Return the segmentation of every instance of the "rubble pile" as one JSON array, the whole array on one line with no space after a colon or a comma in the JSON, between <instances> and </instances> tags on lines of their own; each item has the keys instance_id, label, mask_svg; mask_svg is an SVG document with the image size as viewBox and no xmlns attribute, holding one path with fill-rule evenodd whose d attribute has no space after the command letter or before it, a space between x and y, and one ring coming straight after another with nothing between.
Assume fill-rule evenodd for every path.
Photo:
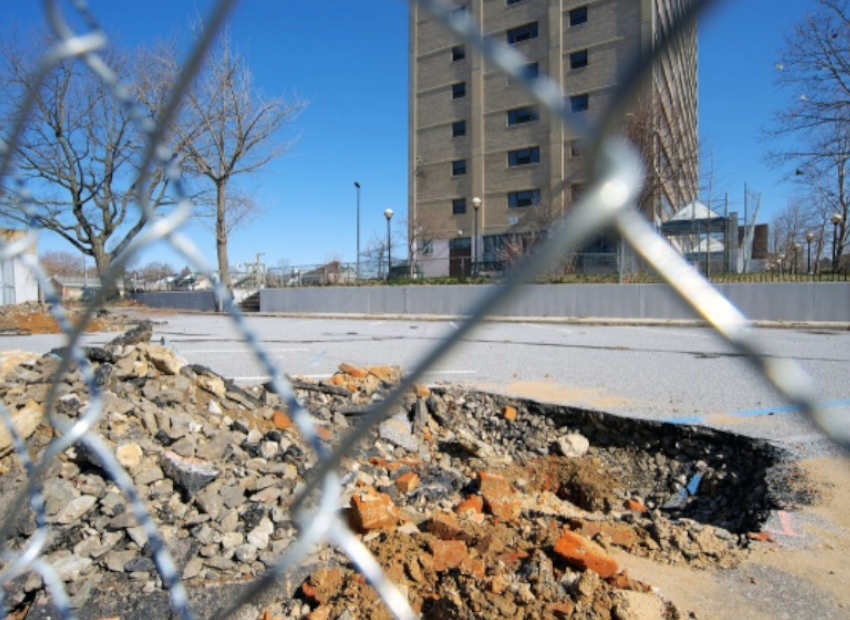
<instances>
[{"instance_id":1,"label":"rubble pile","mask_svg":"<svg viewBox=\"0 0 850 620\"><path fill-rule=\"evenodd\" d=\"M51 313L49 304L38 302L27 302L20 304L13 304L0 306L0 333L21 335L40 334L53 334L60 333L61 329ZM91 320L85 331L90 332L117 331L127 330L129 324L129 319L120 313L105 309L99 309ZM72 325L81 317L86 307L82 304L67 304L63 307Z\"/></svg>"},{"instance_id":2,"label":"rubble pile","mask_svg":"<svg viewBox=\"0 0 850 620\"><path fill-rule=\"evenodd\" d=\"M676 426L644 433L626 428L633 422L611 417L603 425L593 412L540 411L540 404L444 387L416 386L358 450L343 461L340 512L424 618L603 618L644 620L684 617L674 606L634 579L613 555L618 552L698 566L733 566L745 553L760 525L756 517L771 506L767 475L773 454L757 444L738 457L723 449L729 438ZM272 565L298 536L288 509L317 459L298 433L279 397L264 386L241 388L207 368L186 363L172 348L150 342L151 324L144 323L105 346L85 350L103 394L104 413L96 428L129 474L173 557L194 607L213 610ZM143 618L169 606L146 537L128 502L92 451L80 442L60 455L43 481L50 536L42 555L59 573L81 618ZM391 617L372 589L337 550L324 547L249 610L249 617L336 620ZM316 418L318 437L333 445L401 379L401 369L381 366L357 367L343 364L334 376L322 381L292 380L298 396ZM61 351L43 356L19 356L2 365L0 396L15 420L24 411L42 414ZM53 612L39 576L27 572L6 588L6 604L23 618L49 617ZM79 368L71 368L58 383L56 414L74 420L92 404ZM26 478L19 461L8 449L0 462L0 502L5 506ZM22 549L36 528L33 510L19 517L7 546ZM31 455L37 459L53 435L43 422L24 429ZM729 505L760 490L745 518L731 519ZM648 453L645 442L671 442ZM763 465L745 470L738 458Z\"/></svg>"}]
</instances>

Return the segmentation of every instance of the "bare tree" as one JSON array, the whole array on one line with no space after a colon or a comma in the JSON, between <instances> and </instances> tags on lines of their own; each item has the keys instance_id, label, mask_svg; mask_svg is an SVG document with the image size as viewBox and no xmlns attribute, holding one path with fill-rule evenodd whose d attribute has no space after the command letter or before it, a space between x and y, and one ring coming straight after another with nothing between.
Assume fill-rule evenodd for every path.
<instances>
[{"instance_id":1,"label":"bare tree","mask_svg":"<svg viewBox=\"0 0 850 620\"><path fill-rule=\"evenodd\" d=\"M173 130L186 158L186 171L206 181L212 187L211 198L199 213L214 220L218 264L222 282L229 287L231 283L228 262L228 239L234 230L258 215L260 208L252 197L231 183L236 178L259 172L265 165L292 149L295 140L284 141L281 137L283 130L296 119L308 103L301 98L267 98L254 86L247 60L239 51L225 31L208 57L206 67L188 93L184 113L174 125ZM159 72L177 77L177 67L167 54L158 54Z\"/></svg>"},{"instance_id":2,"label":"bare tree","mask_svg":"<svg viewBox=\"0 0 850 620\"><path fill-rule=\"evenodd\" d=\"M31 196L28 203L11 188L0 194L0 214L9 220L30 225L33 213L40 225L65 239L81 253L93 257L99 274L105 274L115 257L125 249L146 223L140 211L135 208L139 167L146 137L125 106L117 100L106 84L79 61L59 63L39 88L33 81L39 57L52 42L46 34L33 34L25 38L16 32L6 32L0 39L0 137L5 137L24 93L38 88L38 95L27 126L18 143L14 161L17 171L25 181ZM102 54L103 59L132 93L138 88L134 78L138 58L114 48ZM154 170L145 189L145 198L154 210L172 204L164 171Z\"/></svg>"},{"instance_id":3,"label":"bare tree","mask_svg":"<svg viewBox=\"0 0 850 620\"><path fill-rule=\"evenodd\" d=\"M850 73L850 0L813 0L815 7L793 30L787 38L777 67L779 88L789 97L786 105L777 115L768 135L785 139L780 148L771 153L772 160L793 170L796 178L807 189L807 193L819 206L822 220L837 216L836 240L831 246L835 270L847 245L850 207ZM787 137L793 138L796 147L786 149Z\"/></svg>"},{"instance_id":4,"label":"bare tree","mask_svg":"<svg viewBox=\"0 0 850 620\"><path fill-rule=\"evenodd\" d=\"M84 258L80 254L68 251L47 251L39 256L39 262L42 267L49 276L68 277L66 276L82 277L84 270Z\"/></svg>"},{"instance_id":5,"label":"bare tree","mask_svg":"<svg viewBox=\"0 0 850 620\"><path fill-rule=\"evenodd\" d=\"M559 209L547 201L538 198L533 205L524 208L516 223L506 234L502 235L496 250L496 258L503 263L507 271L516 267L524 258L533 253L548 237L561 220L561 214ZM558 271L562 271L563 265L553 266ZM568 257L562 257L559 263L563 263Z\"/></svg>"},{"instance_id":6,"label":"bare tree","mask_svg":"<svg viewBox=\"0 0 850 620\"><path fill-rule=\"evenodd\" d=\"M137 276L147 282L153 282L177 275L176 272L172 265L164 262L157 262L155 261L147 264L136 270Z\"/></svg>"}]
</instances>

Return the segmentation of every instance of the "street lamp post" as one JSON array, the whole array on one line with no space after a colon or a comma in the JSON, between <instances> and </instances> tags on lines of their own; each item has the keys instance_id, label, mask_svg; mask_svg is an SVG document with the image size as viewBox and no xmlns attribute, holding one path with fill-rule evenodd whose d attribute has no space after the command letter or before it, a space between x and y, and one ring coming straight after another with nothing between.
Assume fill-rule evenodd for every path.
<instances>
[{"instance_id":1,"label":"street lamp post","mask_svg":"<svg viewBox=\"0 0 850 620\"><path fill-rule=\"evenodd\" d=\"M840 213L835 213L831 218L834 227L833 250L833 273L838 271L839 262L838 231L839 226L843 220L843 218Z\"/></svg>"},{"instance_id":2,"label":"street lamp post","mask_svg":"<svg viewBox=\"0 0 850 620\"><path fill-rule=\"evenodd\" d=\"M794 243L793 245L794 253L793 274L796 275L799 273L798 262L798 254L801 247L799 243Z\"/></svg>"},{"instance_id":3,"label":"street lamp post","mask_svg":"<svg viewBox=\"0 0 850 620\"><path fill-rule=\"evenodd\" d=\"M361 187L359 182L355 181L354 185L356 189L357 201L356 200L357 208L357 234L356 257L356 280L360 280L360 189Z\"/></svg>"},{"instance_id":4,"label":"street lamp post","mask_svg":"<svg viewBox=\"0 0 850 620\"><path fill-rule=\"evenodd\" d=\"M814 233L810 232L806 232L805 238L807 243L807 273L811 275L812 274L811 253L811 244L814 238Z\"/></svg>"},{"instance_id":5,"label":"street lamp post","mask_svg":"<svg viewBox=\"0 0 850 620\"><path fill-rule=\"evenodd\" d=\"M477 275L478 269L478 219L479 209L482 203L482 199L479 197L475 197L472 199L472 203L474 210L473 242L472 246L473 256L473 264L472 271L473 275Z\"/></svg>"},{"instance_id":6,"label":"street lamp post","mask_svg":"<svg viewBox=\"0 0 850 620\"><path fill-rule=\"evenodd\" d=\"M778 255L779 269L780 277L784 273L783 264L783 263L785 256L785 255L781 253Z\"/></svg>"},{"instance_id":7,"label":"street lamp post","mask_svg":"<svg viewBox=\"0 0 850 620\"><path fill-rule=\"evenodd\" d=\"M384 212L387 222L387 249L388 253L387 272L387 281L390 277L391 265L391 231L390 222L394 212L388 208Z\"/></svg>"}]
</instances>

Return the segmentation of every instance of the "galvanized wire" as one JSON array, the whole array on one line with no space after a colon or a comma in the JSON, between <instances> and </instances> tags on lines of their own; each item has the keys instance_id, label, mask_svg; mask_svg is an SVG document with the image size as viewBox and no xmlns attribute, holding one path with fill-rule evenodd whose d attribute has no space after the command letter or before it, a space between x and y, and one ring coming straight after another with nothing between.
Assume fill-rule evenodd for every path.
<instances>
[{"instance_id":1,"label":"galvanized wire","mask_svg":"<svg viewBox=\"0 0 850 620\"><path fill-rule=\"evenodd\" d=\"M271 388L280 395L302 434L319 459L291 510L300 535L271 569L215 616L223 619L270 587L290 569L298 565L315 546L326 542L342 550L375 588L396 618L416 617L402 593L389 581L367 549L337 516L343 486L336 472L342 458L353 451L375 425L388 417L404 393L488 316L512 298L520 285L542 272L559 254L577 250L588 236L611 225L668 282L681 297L739 351L792 402L800 406L827 435L845 447L850 447L850 428L827 417L817 405L816 392L810 379L795 362L765 356L749 328L748 320L693 269L634 209L644 182L644 166L637 149L615 134L620 117L649 71L653 58L640 61L620 89L606 115L595 125L585 124L567 111L561 85L547 78L529 79L522 70L528 61L516 50L483 35L466 13L454 11L455 5L443 0L418 0L420 4L482 54L487 61L524 86L539 103L585 140L594 163L590 188L541 249L513 273L502 286L483 291L454 335L429 350L386 399L378 403L332 453L316 434L314 420L298 400L291 384L254 335L223 285L216 284L215 295L271 380ZM93 427L103 415L102 395L79 341L101 300L95 295L82 320L72 327L47 275L29 255L38 237L39 220L33 216L27 237L12 243L0 243L0 260L21 259L37 279L67 340L66 352L52 380L46 412L56 435L37 463L30 462L25 443L15 431L10 414L0 403L0 416L13 438L14 448L27 473L27 482L10 506L9 516L0 528L0 547L5 568L0 576L0 606L3 586L26 570L40 574L62 618L74 618L70 600L55 570L40 557L49 533L40 486L59 453L82 441L97 457L127 499L149 539L157 570L170 595L175 615L185 619L194 617L170 554L129 477ZM177 169L158 153L169 125L209 47L235 1L220 0L183 71L161 119L153 123L120 86L101 54L109 40L82 0L73 3L89 30L79 35L71 29L54 0L44 0L44 10L58 41L45 53L32 80L38 86L58 63L72 59L82 63L103 81L148 139L138 182L137 207L146 226L102 278L114 282L128 260L152 244L165 240L197 271L212 279L212 268L199 250L179 229L192 212ZM20 102L4 143L0 139L0 195L12 185L26 208L27 186L15 176L15 153L35 101L37 88L32 88ZM73 421L55 414L56 390L61 377L74 363L79 367L92 397L86 413ZM152 169L163 168L179 197L177 206L165 216L155 215L143 197ZM22 550L10 550L6 544L18 514L29 504L35 512L37 527ZM687 6L670 38L658 44L656 58L712 0L695 0ZM312 512L306 509L306 499L320 494Z\"/></svg>"}]
</instances>

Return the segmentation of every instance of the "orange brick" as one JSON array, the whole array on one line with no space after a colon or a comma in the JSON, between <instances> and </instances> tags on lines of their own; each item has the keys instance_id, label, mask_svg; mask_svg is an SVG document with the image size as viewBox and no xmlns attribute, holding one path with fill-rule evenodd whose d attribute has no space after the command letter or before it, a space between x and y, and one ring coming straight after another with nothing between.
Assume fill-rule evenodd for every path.
<instances>
[{"instance_id":1,"label":"orange brick","mask_svg":"<svg viewBox=\"0 0 850 620\"><path fill-rule=\"evenodd\" d=\"M628 548L639 542L639 538L632 527L626 523L620 522L607 522L585 521L579 519L570 521L570 527L583 536L591 538L601 533L608 537L613 544L621 547Z\"/></svg>"},{"instance_id":2,"label":"orange brick","mask_svg":"<svg viewBox=\"0 0 850 620\"><path fill-rule=\"evenodd\" d=\"M522 551L511 551L497 556L497 560L507 565L515 564L519 564L523 560L529 558L529 553Z\"/></svg>"},{"instance_id":3,"label":"orange brick","mask_svg":"<svg viewBox=\"0 0 850 620\"><path fill-rule=\"evenodd\" d=\"M481 579L485 577L486 571L486 564L483 559L479 558L474 559L467 557L461 564L460 568L463 573L476 579Z\"/></svg>"},{"instance_id":4,"label":"orange brick","mask_svg":"<svg viewBox=\"0 0 850 620\"><path fill-rule=\"evenodd\" d=\"M439 572L460 566L468 557L468 551L465 543L461 541L451 540L434 540L429 543L429 547L433 556L433 570Z\"/></svg>"},{"instance_id":5,"label":"orange brick","mask_svg":"<svg viewBox=\"0 0 850 620\"><path fill-rule=\"evenodd\" d=\"M648 512L648 510L646 506L636 500L631 499L627 499L624 503L624 507L626 510L638 512L644 514Z\"/></svg>"},{"instance_id":6,"label":"orange brick","mask_svg":"<svg viewBox=\"0 0 850 620\"><path fill-rule=\"evenodd\" d=\"M751 540L763 542L776 542L771 535L765 532L760 532L756 533L752 532L747 533L747 538Z\"/></svg>"},{"instance_id":7,"label":"orange brick","mask_svg":"<svg viewBox=\"0 0 850 620\"><path fill-rule=\"evenodd\" d=\"M459 515L467 512L480 513L483 511L483 498L479 496L475 495L468 497L459 503L455 510Z\"/></svg>"},{"instance_id":8,"label":"orange brick","mask_svg":"<svg viewBox=\"0 0 850 620\"><path fill-rule=\"evenodd\" d=\"M517 411L514 407L506 405L502 407L502 415L506 420L511 421L515 421L517 417Z\"/></svg>"},{"instance_id":9,"label":"orange brick","mask_svg":"<svg viewBox=\"0 0 850 620\"><path fill-rule=\"evenodd\" d=\"M291 427L293 423L287 414L279 410L275 410L272 418L272 422L275 427L280 430L285 430Z\"/></svg>"},{"instance_id":10,"label":"orange brick","mask_svg":"<svg viewBox=\"0 0 850 620\"><path fill-rule=\"evenodd\" d=\"M521 505L517 499L515 491L509 481L501 476L484 472L479 472L479 484L485 507L489 513L503 521L514 521L521 516Z\"/></svg>"},{"instance_id":11,"label":"orange brick","mask_svg":"<svg viewBox=\"0 0 850 620\"><path fill-rule=\"evenodd\" d=\"M400 368L391 366L367 366L366 370L373 375L384 382L393 384L398 382L401 378L402 373Z\"/></svg>"},{"instance_id":12,"label":"orange brick","mask_svg":"<svg viewBox=\"0 0 850 620\"><path fill-rule=\"evenodd\" d=\"M429 387L425 385L421 384L414 384L413 388L415 393L417 397L422 398L427 398L431 392Z\"/></svg>"},{"instance_id":13,"label":"orange brick","mask_svg":"<svg viewBox=\"0 0 850 620\"><path fill-rule=\"evenodd\" d=\"M569 601L563 601L561 602L548 604L547 608L557 620L565 620L571 617L574 610L574 605Z\"/></svg>"},{"instance_id":14,"label":"orange brick","mask_svg":"<svg viewBox=\"0 0 850 620\"><path fill-rule=\"evenodd\" d=\"M398 490L403 493L409 493L415 489L420 480L419 475L414 472L408 472L398 477L395 481L395 484Z\"/></svg>"},{"instance_id":15,"label":"orange brick","mask_svg":"<svg viewBox=\"0 0 850 620\"><path fill-rule=\"evenodd\" d=\"M386 467L388 463L385 459L378 457L373 456L369 458L369 463L376 466L382 467Z\"/></svg>"},{"instance_id":16,"label":"orange brick","mask_svg":"<svg viewBox=\"0 0 850 620\"><path fill-rule=\"evenodd\" d=\"M462 537L463 531L460 525L452 514L443 512L437 512L430 519L427 526L427 531L444 540L455 540Z\"/></svg>"},{"instance_id":17,"label":"orange brick","mask_svg":"<svg viewBox=\"0 0 850 620\"><path fill-rule=\"evenodd\" d=\"M320 606L306 615L305 620L329 620L331 612L331 608L324 606Z\"/></svg>"},{"instance_id":18,"label":"orange brick","mask_svg":"<svg viewBox=\"0 0 850 620\"><path fill-rule=\"evenodd\" d=\"M616 561L612 558L596 543L576 533L569 531L565 531L555 545L554 552L563 558L572 565L585 570L592 570L604 578L614 575L619 569Z\"/></svg>"},{"instance_id":19,"label":"orange brick","mask_svg":"<svg viewBox=\"0 0 850 620\"><path fill-rule=\"evenodd\" d=\"M351 522L355 530L361 533L376 529L381 529L394 526L399 518L399 511L389 496L379 493L355 493L351 499Z\"/></svg>"},{"instance_id":20,"label":"orange brick","mask_svg":"<svg viewBox=\"0 0 850 620\"><path fill-rule=\"evenodd\" d=\"M428 428L423 428L422 431L423 439L426 441L431 441L432 437L432 433L431 432Z\"/></svg>"},{"instance_id":21,"label":"orange brick","mask_svg":"<svg viewBox=\"0 0 850 620\"><path fill-rule=\"evenodd\" d=\"M317 424L314 427L317 435L321 440L326 441L330 440L334 433L327 427Z\"/></svg>"},{"instance_id":22,"label":"orange brick","mask_svg":"<svg viewBox=\"0 0 850 620\"><path fill-rule=\"evenodd\" d=\"M482 471L478 473L479 483L479 488L482 493L488 490L510 488L510 483L507 479L500 475Z\"/></svg>"},{"instance_id":23,"label":"orange brick","mask_svg":"<svg viewBox=\"0 0 850 620\"><path fill-rule=\"evenodd\" d=\"M338 366L338 368L341 372L346 374L351 377L358 378L365 378L368 373L365 369L358 368L346 363L343 363Z\"/></svg>"}]
</instances>

